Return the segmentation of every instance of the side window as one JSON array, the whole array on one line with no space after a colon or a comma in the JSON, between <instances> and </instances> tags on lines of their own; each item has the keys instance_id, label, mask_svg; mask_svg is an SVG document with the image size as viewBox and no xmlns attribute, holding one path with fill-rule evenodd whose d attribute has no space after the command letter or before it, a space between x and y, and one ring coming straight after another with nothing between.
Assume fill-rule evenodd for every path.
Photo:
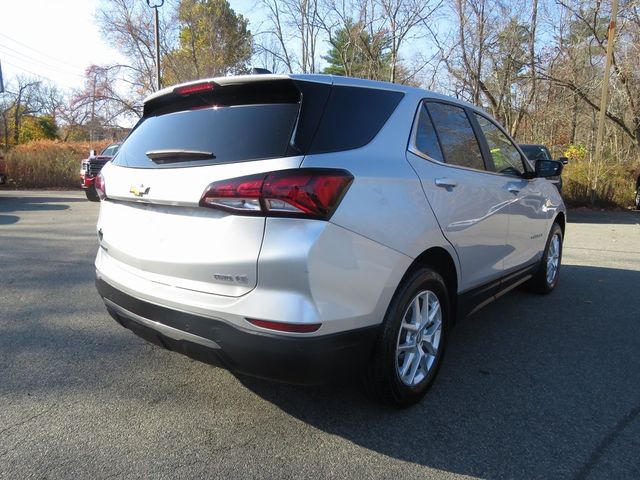
<instances>
[{"instance_id":1,"label":"side window","mask_svg":"<svg viewBox=\"0 0 640 480\"><path fill-rule=\"evenodd\" d=\"M333 152L359 148L371 142L385 124L405 94L399 92L357 87L333 86L324 109L322 119L318 127L309 152L311 154Z\"/></svg>"},{"instance_id":2,"label":"side window","mask_svg":"<svg viewBox=\"0 0 640 480\"><path fill-rule=\"evenodd\" d=\"M446 163L463 167L481 170L486 170L479 145L470 122L463 108L447 104L430 102L427 107L441 143L442 149Z\"/></svg>"},{"instance_id":3,"label":"side window","mask_svg":"<svg viewBox=\"0 0 640 480\"><path fill-rule=\"evenodd\" d=\"M444 162L444 159L442 153L432 121L426 108L423 103L420 108L418 122L415 134L415 146L420 152L437 161Z\"/></svg>"},{"instance_id":4,"label":"side window","mask_svg":"<svg viewBox=\"0 0 640 480\"><path fill-rule=\"evenodd\" d=\"M486 139L493 161L496 171L500 173L517 176L522 175L525 171L522 158L520 154L509 138L492 122L483 116L475 114L477 120Z\"/></svg>"}]
</instances>

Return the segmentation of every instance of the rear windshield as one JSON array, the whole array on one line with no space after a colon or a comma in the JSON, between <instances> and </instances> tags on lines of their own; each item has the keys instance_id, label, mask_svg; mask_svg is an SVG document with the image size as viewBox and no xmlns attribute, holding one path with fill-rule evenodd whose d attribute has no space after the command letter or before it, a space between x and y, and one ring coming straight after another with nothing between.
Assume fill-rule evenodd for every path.
<instances>
[{"instance_id":1,"label":"rear windshield","mask_svg":"<svg viewBox=\"0 0 640 480\"><path fill-rule=\"evenodd\" d=\"M519 145L529 160L535 161L536 160L552 160L546 147L538 145Z\"/></svg>"},{"instance_id":2,"label":"rear windshield","mask_svg":"<svg viewBox=\"0 0 640 480\"><path fill-rule=\"evenodd\" d=\"M117 152L119 148L120 144L112 144L107 147L101 152L100 156L114 156Z\"/></svg>"},{"instance_id":3,"label":"rear windshield","mask_svg":"<svg viewBox=\"0 0 640 480\"><path fill-rule=\"evenodd\" d=\"M205 165L281 157L285 155L299 108L297 104L266 104L223 107L211 107L195 110L182 111L149 117L143 120L132 133L123 145L114 163L120 165L138 168L170 168ZM151 151L171 151L191 151L212 153L211 158L190 161L183 159L178 162L156 163L148 155Z\"/></svg>"}]
</instances>

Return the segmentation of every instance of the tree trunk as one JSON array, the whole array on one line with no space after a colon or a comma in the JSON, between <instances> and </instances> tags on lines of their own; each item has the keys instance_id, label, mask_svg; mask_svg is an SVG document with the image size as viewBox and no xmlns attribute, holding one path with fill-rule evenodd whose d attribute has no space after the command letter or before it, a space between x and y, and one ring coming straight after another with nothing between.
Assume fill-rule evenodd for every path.
<instances>
[{"instance_id":1,"label":"tree trunk","mask_svg":"<svg viewBox=\"0 0 640 480\"><path fill-rule=\"evenodd\" d=\"M578 97L574 92L573 97L572 120L571 134L570 139L570 144L575 144L576 142L577 119L578 111Z\"/></svg>"},{"instance_id":2,"label":"tree trunk","mask_svg":"<svg viewBox=\"0 0 640 480\"><path fill-rule=\"evenodd\" d=\"M14 130L13 134L14 140L14 145L17 145L19 142L20 124L21 117L20 119L21 99L19 95L15 105L14 118Z\"/></svg>"}]
</instances>

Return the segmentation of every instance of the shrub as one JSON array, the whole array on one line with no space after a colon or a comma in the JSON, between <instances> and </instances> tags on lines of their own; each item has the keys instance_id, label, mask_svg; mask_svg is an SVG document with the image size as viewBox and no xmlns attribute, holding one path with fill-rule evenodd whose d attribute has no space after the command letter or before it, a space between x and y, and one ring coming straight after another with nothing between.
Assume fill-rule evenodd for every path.
<instances>
[{"instance_id":1,"label":"shrub","mask_svg":"<svg viewBox=\"0 0 640 480\"><path fill-rule=\"evenodd\" d=\"M90 149L95 149L98 153L111 142L106 141L92 142L64 142L49 140L37 140L24 144L18 145L7 153L5 157L6 162L6 173L9 179L9 185L19 188L77 188L80 184L79 172L81 159L87 158Z\"/></svg>"},{"instance_id":2,"label":"shrub","mask_svg":"<svg viewBox=\"0 0 640 480\"><path fill-rule=\"evenodd\" d=\"M585 160L587 156L587 150L585 146L581 144L570 144L564 152L564 156L568 158L570 162L577 162Z\"/></svg>"},{"instance_id":3,"label":"shrub","mask_svg":"<svg viewBox=\"0 0 640 480\"><path fill-rule=\"evenodd\" d=\"M80 183L79 176L80 160L87 157L90 149L95 149L98 153L111 142L106 141L94 142L64 142L48 140L38 140L17 146L5 155L6 173L9 178L9 185L19 188L78 188ZM571 206L626 207L633 205L635 188L635 178L630 173L629 165L611 162L603 162L596 170L596 165L586 159L586 148L581 145L570 145L564 155L570 158L569 164L563 170L563 196L567 204Z\"/></svg>"},{"instance_id":4,"label":"shrub","mask_svg":"<svg viewBox=\"0 0 640 480\"><path fill-rule=\"evenodd\" d=\"M609 162L604 162L598 166L586 160L573 162L570 160L569 164L563 170L563 198L568 205L573 206L619 207L625 208L634 204L635 181L629 174L628 165Z\"/></svg>"}]
</instances>

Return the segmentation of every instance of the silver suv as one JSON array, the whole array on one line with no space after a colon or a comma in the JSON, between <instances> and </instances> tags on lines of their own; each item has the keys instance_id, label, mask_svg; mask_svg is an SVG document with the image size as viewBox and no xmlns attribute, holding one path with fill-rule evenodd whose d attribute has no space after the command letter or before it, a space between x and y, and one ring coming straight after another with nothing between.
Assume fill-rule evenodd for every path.
<instances>
[{"instance_id":1,"label":"silver suv","mask_svg":"<svg viewBox=\"0 0 640 480\"><path fill-rule=\"evenodd\" d=\"M97 287L110 314L122 325L156 344L240 373L297 383L316 383L358 371L372 392L384 401L405 406L420 400L432 382L442 361L447 337L456 319L469 314L524 282L544 294L557 285L566 217L565 208L557 190L544 177L560 174L562 164L548 160L531 164L501 126L476 107L442 95L398 85L322 75L257 75L211 79L167 88L146 99L143 117L98 178L95 186L102 200L97 228L100 244L96 260Z\"/></svg>"}]
</instances>

